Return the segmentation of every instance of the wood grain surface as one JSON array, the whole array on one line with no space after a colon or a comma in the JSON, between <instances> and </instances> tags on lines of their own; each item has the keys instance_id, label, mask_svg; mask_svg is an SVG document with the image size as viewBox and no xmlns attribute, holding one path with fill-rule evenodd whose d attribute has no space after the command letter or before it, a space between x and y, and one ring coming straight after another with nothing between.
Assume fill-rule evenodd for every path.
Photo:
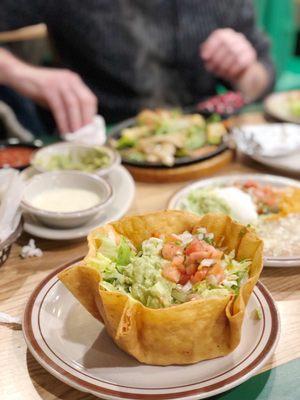
<instances>
[{"instance_id":1,"label":"wood grain surface","mask_svg":"<svg viewBox=\"0 0 300 400\"><path fill-rule=\"evenodd\" d=\"M217 155L204 161L199 162L179 167L175 167L170 169L154 168L142 168L128 165L126 167L132 175L135 180L139 182L156 183L183 182L197 179L201 177L205 177L214 173L220 170L232 161L233 155L232 150L227 150Z\"/></svg>"},{"instance_id":2,"label":"wood grain surface","mask_svg":"<svg viewBox=\"0 0 300 400\"><path fill-rule=\"evenodd\" d=\"M64 400L95 399L93 396L77 391L62 383L47 372L36 362L27 349L21 331L14 326L0 325L0 400L47 400L60 399ZM19 256L20 248L30 238L24 234L14 246L9 259L4 266L0 267L0 311L8 313L14 316L21 316L26 302L33 289L48 273L61 264L76 258L85 254L87 247L85 241L76 243L48 241L37 239L37 244L44 252L44 256L39 259L22 260ZM281 336L276 352L264 369L269 369L293 359L300 357L300 268L264 268L261 280L271 292L277 303L281 318ZM135 199L129 213L142 213L166 208L170 196L184 185L179 183L157 184L138 183ZM273 172L246 159L239 158L222 169L217 175L241 173ZM255 115L247 115L240 118L235 122L260 122L262 117Z\"/></svg>"}]
</instances>

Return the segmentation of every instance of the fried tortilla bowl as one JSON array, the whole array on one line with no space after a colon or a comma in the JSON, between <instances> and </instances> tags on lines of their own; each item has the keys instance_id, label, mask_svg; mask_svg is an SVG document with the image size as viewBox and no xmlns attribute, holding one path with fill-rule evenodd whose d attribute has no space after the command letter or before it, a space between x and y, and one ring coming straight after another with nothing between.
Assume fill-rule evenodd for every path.
<instances>
[{"instance_id":1,"label":"fried tortilla bowl","mask_svg":"<svg viewBox=\"0 0 300 400\"><path fill-rule=\"evenodd\" d=\"M97 229L88 236L89 252L82 264L71 267L58 274L64 284L91 314L105 324L108 333L119 347L143 363L157 365L188 364L227 355L235 349L240 342L242 325L246 306L249 298L262 270L262 257L263 243L252 230L232 221L230 217L219 214L208 214L202 217L186 212L169 210L138 216L130 216ZM214 233L216 245L226 247L226 253L235 250L237 260L251 259L249 279L241 288L237 297L230 296L219 298L204 298L165 308L151 309L129 296L115 291L107 291L99 289L101 275L96 269L86 266L86 261L95 255L100 245L98 234L108 233L112 229L128 238L138 247L146 239L157 234L180 234L185 231L190 231L201 226Z\"/></svg>"}]
</instances>

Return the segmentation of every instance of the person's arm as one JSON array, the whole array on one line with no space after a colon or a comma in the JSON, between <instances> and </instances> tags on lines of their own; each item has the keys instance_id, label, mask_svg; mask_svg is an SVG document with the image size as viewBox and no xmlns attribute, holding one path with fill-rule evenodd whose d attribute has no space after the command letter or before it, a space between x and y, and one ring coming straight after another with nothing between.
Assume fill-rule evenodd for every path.
<instances>
[{"instance_id":1,"label":"person's arm","mask_svg":"<svg viewBox=\"0 0 300 400\"><path fill-rule=\"evenodd\" d=\"M269 43L265 36L259 31L256 25L255 20L253 5L251 0L244 0L241 5L235 21L231 24L231 28L218 29L211 34L201 47L200 51L200 55L204 61L207 69L225 81L238 90L240 90L249 101L255 100L261 97L272 89L275 79L275 70L269 54Z\"/></svg>"},{"instance_id":2,"label":"person's arm","mask_svg":"<svg viewBox=\"0 0 300 400\"><path fill-rule=\"evenodd\" d=\"M245 71L236 81L233 81L233 85L240 91L243 93L246 99L251 102L260 98L267 94L273 87L274 77L269 75L269 71L261 61L257 61L248 68Z\"/></svg>"},{"instance_id":3,"label":"person's arm","mask_svg":"<svg viewBox=\"0 0 300 400\"><path fill-rule=\"evenodd\" d=\"M97 110L97 100L95 96L76 73L68 70L38 67L32 66L23 62L8 51L0 46L0 84L10 87L19 93L50 109L54 117L59 130L62 133L74 131L85 125L91 121ZM8 0L1 0L0 13L0 31L11 30L42 22L47 22L47 7L50 3L39 0L20 0L16 1Z\"/></svg>"},{"instance_id":4,"label":"person's arm","mask_svg":"<svg viewBox=\"0 0 300 400\"><path fill-rule=\"evenodd\" d=\"M0 47L0 83L13 89L17 92L31 99L41 105L48 107L52 112L60 132L62 133L74 131L91 122L97 110L97 98L85 84L77 74L69 70L39 67L32 66L23 62L4 49Z\"/></svg>"}]
</instances>

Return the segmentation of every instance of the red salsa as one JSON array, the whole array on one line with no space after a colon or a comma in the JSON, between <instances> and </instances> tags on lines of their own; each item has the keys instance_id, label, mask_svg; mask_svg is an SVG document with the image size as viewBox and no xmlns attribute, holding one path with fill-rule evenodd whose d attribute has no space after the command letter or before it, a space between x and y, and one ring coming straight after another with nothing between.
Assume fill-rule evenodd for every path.
<instances>
[{"instance_id":1,"label":"red salsa","mask_svg":"<svg viewBox=\"0 0 300 400\"><path fill-rule=\"evenodd\" d=\"M35 149L34 148L19 146L14 146L10 147L6 147L0 148L0 168L8 166L16 168L18 168L26 166L30 164L30 159L32 154Z\"/></svg>"}]
</instances>

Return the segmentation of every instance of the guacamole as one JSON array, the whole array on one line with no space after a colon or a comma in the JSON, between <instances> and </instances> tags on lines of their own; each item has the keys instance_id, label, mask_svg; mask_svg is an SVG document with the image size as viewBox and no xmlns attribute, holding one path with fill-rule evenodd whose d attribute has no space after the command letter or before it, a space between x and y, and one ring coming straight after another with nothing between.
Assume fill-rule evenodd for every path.
<instances>
[{"instance_id":1,"label":"guacamole","mask_svg":"<svg viewBox=\"0 0 300 400\"><path fill-rule=\"evenodd\" d=\"M180 207L183 210L187 210L195 213L201 215L208 213L222 213L227 215L231 215L231 210L226 201L219 196L213 189L195 189L190 192L186 198L182 203Z\"/></svg>"},{"instance_id":2,"label":"guacamole","mask_svg":"<svg viewBox=\"0 0 300 400\"><path fill-rule=\"evenodd\" d=\"M52 154L46 158L39 157L35 162L36 165L41 167L48 171L67 170L77 170L87 172L93 172L101 168L108 167L111 163L111 158L108 153L100 147L95 147L95 148L84 150L83 149L77 150L78 149L69 150L69 152L63 153Z\"/></svg>"}]
</instances>

